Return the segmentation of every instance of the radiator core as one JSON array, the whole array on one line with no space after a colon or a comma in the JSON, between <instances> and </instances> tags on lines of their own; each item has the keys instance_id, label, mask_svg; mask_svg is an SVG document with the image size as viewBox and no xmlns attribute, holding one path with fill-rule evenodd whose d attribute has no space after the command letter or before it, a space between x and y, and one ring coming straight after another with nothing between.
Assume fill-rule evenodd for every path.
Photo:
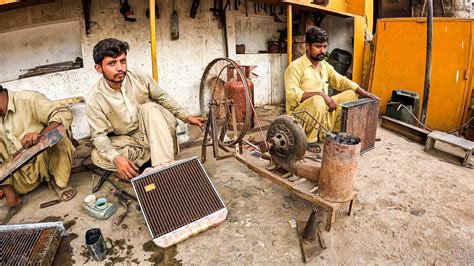
<instances>
[{"instance_id":1,"label":"radiator core","mask_svg":"<svg viewBox=\"0 0 474 266\"><path fill-rule=\"evenodd\" d=\"M342 132L346 132L355 135L361 139L361 153L368 151L374 148L376 135L378 115L379 113L379 102L368 98L364 98L358 100L341 104L342 109L341 130Z\"/></svg>"},{"instance_id":2,"label":"radiator core","mask_svg":"<svg viewBox=\"0 0 474 266\"><path fill-rule=\"evenodd\" d=\"M183 160L166 167L157 170L151 173L142 175L131 180L138 199L144 217L155 243L161 247L166 247L178 243L211 227L216 226L224 221L227 215L227 210L223 202L217 193L209 177L196 156L189 159Z\"/></svg>"},{"instance_id":3,"label":"radiator core","mask_svg":"<svg viewBox=\"0 0 474 266\"><path fill-rule=\"evenodd\" d=\"M62 222L53 222L51 223L28 224L20 225L10 225L0 226L0 265L52 265L58 247L65 230Z\"/></svg>"}]
</instances>

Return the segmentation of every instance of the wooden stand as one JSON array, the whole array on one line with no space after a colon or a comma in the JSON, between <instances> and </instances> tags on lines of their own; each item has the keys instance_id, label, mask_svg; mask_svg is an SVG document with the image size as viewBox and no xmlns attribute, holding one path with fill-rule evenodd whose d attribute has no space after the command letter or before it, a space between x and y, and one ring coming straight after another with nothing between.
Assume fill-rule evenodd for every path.
<instances>
[{"instance_id":1,"label":"wooden stand","mask_svg":"<svg viewBox=\"0 0 474 266\"><path fill-rule=\"evenodd\" d=\"M427 139L424 150L427 151L434 147L436 141L440 141L462 148L465 152L464 159L461 165L468 166L472 153L474 149L474 142L464 139L457 137L453 135L437 131L434 131L428 134Z\"/></svg>"},{"instance_id":2,"label":"wooden stand","mask_svg":"<svg viewBox=\"0 0 474 266\"><path fill-rule=\"evenodd\" d=\"M318 194L318 186L304 178L291 178L289 174L282 175L266 169L265 166L269 163L266 160L254 158L247 153L244 154L236 155L236 158L250 169L258 174L263 176L269 179L273 182L288 190L302 198L324 209L328 212L326 226L326 230L330 231L333 223L335 222L336 213L341 207L347 203L349 203L348 215L351 216L354 201L357 197L357 192L353 192L352 196L347 201L339 203L327 201Z\"/></svg>"}]
</instances>

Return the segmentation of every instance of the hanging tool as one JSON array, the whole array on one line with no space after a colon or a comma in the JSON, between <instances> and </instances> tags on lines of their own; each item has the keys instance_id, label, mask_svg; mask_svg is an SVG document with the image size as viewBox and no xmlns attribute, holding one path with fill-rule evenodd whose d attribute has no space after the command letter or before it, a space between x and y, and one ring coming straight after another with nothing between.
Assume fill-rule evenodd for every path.
<instances>
[{"instance_id":1,"label":"hanging tool","mask_svg":"<svg viewBox=\"0 0 474 266\"><path fill-rule=\"evenodd\" d=\"M247 18L248 16L248 0L244 0L245 2L245 12Z\"/></svg>"},{"instance_id":2,"label":"hanging tool","mask_svg":"<svg viewBox=\"0 0 474 266\"><path fill-rule=\"evenodd\" d=\"M173 1L173 12L171 16L171 24L170 28L171 32L171 38L172 40L176 40L179 39L179 16L176 10L175 9L175 1Z\"/></svg>"},{"instance_id":3,"label":"hanging tool","mask_svg":"<svg viewBox=\"0 0 474 266\"><path fill-rule=\"evenodd\" d=\"M193 0L190 13L190 17L194 19L196 16L197 12L200 2L200 0Z\"/></svg>"}]
</instances>

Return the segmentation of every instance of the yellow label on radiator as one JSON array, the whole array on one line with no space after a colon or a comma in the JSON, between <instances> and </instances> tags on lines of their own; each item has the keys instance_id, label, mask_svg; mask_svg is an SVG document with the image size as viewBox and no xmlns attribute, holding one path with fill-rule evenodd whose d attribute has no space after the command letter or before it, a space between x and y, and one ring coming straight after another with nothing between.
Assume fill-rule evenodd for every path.
<instances>
[{"instance_id":1,"label":"yellow label on radiator","mask_svg":"<svg viewBox=\"0 0 474 266\"><path fill-rule=\"evenodd\" d=\"M144 188L146 192L152 191L152 190L156 189L156 187L154 183L152 183L148 185Z\"/></svg>"}]
</instances>

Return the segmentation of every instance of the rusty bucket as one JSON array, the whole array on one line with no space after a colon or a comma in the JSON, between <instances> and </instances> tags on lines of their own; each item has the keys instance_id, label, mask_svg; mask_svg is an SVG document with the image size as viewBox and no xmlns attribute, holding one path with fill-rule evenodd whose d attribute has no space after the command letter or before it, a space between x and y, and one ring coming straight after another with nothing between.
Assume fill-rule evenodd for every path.
<instances>
[{"instance_id":1,"label":"rusty bucket","mask_svg":"<svg viewBox=\"0 0 474 266\"><path fill-rule=\"evenodd\" d=\"M327 135L325 141L321 170L319 178L319 186L320 196L326 200L333 202L344 202L350 200L353 195L353 184L357 169L361 146L361 140L357 137L353 135L345 133L340 133L335 136Z\"/></svg>"}]
</instances>

